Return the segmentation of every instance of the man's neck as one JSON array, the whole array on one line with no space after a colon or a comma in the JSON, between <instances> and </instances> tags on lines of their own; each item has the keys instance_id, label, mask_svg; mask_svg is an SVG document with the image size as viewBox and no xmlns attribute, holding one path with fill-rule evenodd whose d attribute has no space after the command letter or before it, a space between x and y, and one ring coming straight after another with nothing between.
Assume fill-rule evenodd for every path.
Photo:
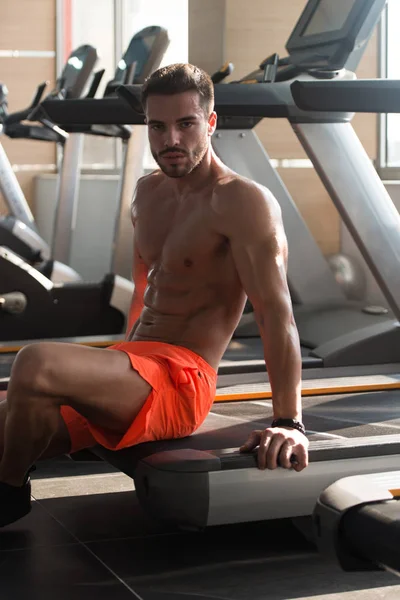
<instances>
[{"instance_id":1,"label":"man's neck","mask_svg":"<svg viewBox=\"0 0 400 600\"><path fill-rule=\"evenodd\" d=\"M219 175L223 166L220 160L216 155L212 147L210 146L200 164L189 174L183 177L174 179L173 181L173 185L178 195L183 196L189 193L198 192L210 185Z\"/></svg>"}]
</instances>

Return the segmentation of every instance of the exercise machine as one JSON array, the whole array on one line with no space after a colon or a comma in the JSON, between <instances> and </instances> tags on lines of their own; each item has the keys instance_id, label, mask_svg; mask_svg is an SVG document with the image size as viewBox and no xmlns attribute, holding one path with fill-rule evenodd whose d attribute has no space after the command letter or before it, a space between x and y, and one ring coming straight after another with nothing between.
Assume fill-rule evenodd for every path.
<instances>
[{"instance_id":1,"label":"exercise machine","mask_svg":"<svg viewBox=\"0 0 400 600\"><path fill-rule=\"evenodd\" d=\"M321 553L337 560L341 568L345 571L387 570L400 576L400 471L356 475L338 480L322 492L318 499L312 515L314 538Z\"/></svg>"},{"instance_id":2,"label":"exercise machine","mask_svg":"<svg viewBox=\"0 0 400 600\"><path fill-rule=\"evenodd\" d=\"M112 272L106 275L102 281L94 283L71 282L55 284L9 248L0 247L0 341L41 339L78 338L118 335L124 335L134 286L130 280ZM159 27L149 27L136 34L119 64L115 77L106 88L107 98L112 98L116 85L124 81L135 81L135 76L139 79L158 67L168 45L167 31ZM69 204L61 201L56 218L55 240L64 239L64 247L68 247L71 241L70 232L71 223L64 217L73 215L74 209L73 203L77 189L72 189L77 179L77 164L74 156L69 160L73 147L65 150L60 188L68 188L68 194L59 196L70 200ZM128 184L132 179L129 174L131 154L126 151L120 195L126 202L132 198L133 187L129 195ZM131 144L134 138L129 129L118 127L118 133ZM39 104L35 111L34 119L47 120ZM72 100L58 96L50 99L58 104L67 104ZM88 133L87 128L67 131L69 136ZM102 134L111 134L103 129Z\"/></svg>"},{"instance_id":3,"label":"exercise machine","mask_svg":"<svg viewBox=\"0 0 400 600\"><path fill-rule=\"evenodd\" d=\"M353 96L360 92L364 101L363 111L378 112L383 108L386 86L380 82L375 82L377 90L372 94L370 82L355 82L355 71L385 4L381 2L349 3L347 16L340 5L330 12L322 2L309 2L286 44L289 56L280 60L276 54L261 63L260 68L227 88L216 88L216 106L220 125L213 142L216 152L226 164L238 172L268 187L279 201L289 244L288 280L297 324L304 353L320 360L324 366L339 366L398 362L400 307L398 289L399 215L351 126L351 119L360 106L340 111L337 94L330 102L320 101L320 87L312 85L317 83L330 89L341 82L343 88L353 83ZM350 301L337 282L330 266L316 244L290 195L257 137L254 127L264 118L286 118L294 130L377 281L387 302L385 306L370 306L364 301ZM309 83L319 106L307 111L298 106L294 97L297 86ZM255 321L250 318L239 326L234 336L247 338L259 335ZM383 252L381 242L389 251Z\"/></svg>"},{"instance_id":4,"label":"exercise machine","mask_svg":"<svg viewBox=\"0 0 400 600\"><path fill-rule=\"evenodd\" d=\"M66 122L56 124L71 136L95 136L112 138L121 140L122 152L121 171L124 175L120 178L110 271L126 278L131 278L131 241L130 206L136 180L142 174L143 168L144 138L142 128L135 130L127 124L116 124L110 123L106 125L87 124L81 126ZM118 64L113 77L107 84L102 99L113 98L118 87L122 84L142 84L151 73L158 68L170 43L167 30L159 26L149 26L134 34ZM56 259L66 263L70 262L72 240L79 188L80 170L78 165L69 160L60 177L59 198L56 210L53 235L53 254ZM60 109L68 114L69 98L60 99ZM100 99L94 98L95 103ZM66 158L71 158L69 153Z\"/></svg>"},{"instance_id":5,"label":"exercise machine","mask_svg":"<svg viewBox=\"0 0 400 600\"><path fill-rule=\"evenodd\" d=\"M32 213L2 145L0 143L0 189L6 203L8 215L0 218L0 245L8 248L18 254L41 273L54 282L81 281L80 275L65 263L52 259L50 247L40 235ZM12 113L8 113L7 100L7 87L2 83L0 91L0 134L13 139L28 139L55 143L63 150L68 140L68 134L45 119L38 121L35 111L41 100L48 83L45 82L38 86L31 104L26 109ZM55 98L76 98L81 97L87 86L98 58L96 49L89 45L82 45L71 52L53 89L47 97Z\"/></svg>"}]
</instances>

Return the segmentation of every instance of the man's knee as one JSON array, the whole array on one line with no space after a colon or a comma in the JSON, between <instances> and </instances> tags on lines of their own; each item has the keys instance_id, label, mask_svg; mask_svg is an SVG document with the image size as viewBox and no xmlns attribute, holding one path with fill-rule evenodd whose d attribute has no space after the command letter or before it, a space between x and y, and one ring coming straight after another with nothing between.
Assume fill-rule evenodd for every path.
<instances>
[{"instance_id":1,"label":"man's knee","mask_svg":"<svg viewBox=\"0 0 400 600\"><path fill-rule=\"evenodd\" d=\"M11 384L21 390L29 391L30 393L45 394L52 395L52 382L57 371L56 364L58 361L58 357L51 343L39 342L24 347L18 353L12 367L11 376Z\"/></svg>"}]
</instances>

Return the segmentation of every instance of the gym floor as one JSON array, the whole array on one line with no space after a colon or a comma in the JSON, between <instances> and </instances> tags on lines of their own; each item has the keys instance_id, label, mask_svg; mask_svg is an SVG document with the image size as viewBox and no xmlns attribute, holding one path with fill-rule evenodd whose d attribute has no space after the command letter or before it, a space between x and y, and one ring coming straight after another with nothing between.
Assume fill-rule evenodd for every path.
<instances>
[{"instance_id":1,"label":"gym floor","mask_svg":"<svg viewBox=\"0 0 400 600\"><path fill-rule=\"evenodd\" d=\"M36 472L33 487L34 503L32 513L20 522L1 530L0 575L2 600L28 597L32 600L67 599L81 600L88 598L122 600L134 597L149 600L179 598L181 594L229 599L304 600L308 598L328 600L397 600L400 596L400 584L396 576L385 573L343 573L336 564L320 557L312 544L307 542L289 520L210 528L203 532L184 532L172 531L149 519L138 505L131 479L114 471L103 463L74 462L67 458L43 464Z\"/></svg>"},{"instance_id":2,"label":"gym floor","mask_svg":"<svg viewBox=\"0 0 400 600\"><path fill-rule=\"evenodd\" d=\"M343 573L336 563L320 556L312 543L308 542L291 520L276 521L210 528L201 532L176 531L150 519L139 506L131 479L101 461L75 461L65 457L55 460L39 463L33 482L33 509L30 515L15 524L0 530L0 562L1 600L13 600L24 597L34 600L83 600L88 598L122 600L135 597L145 600L185 600L185 593L199 600L203 597L231 600L373 600L397 600L400 596L400 580L387 572ZM263 409L260 402L234 403L235 419L249 419L251 409L260 414ZM215 412L226 412L228 405L215 405ZM301 525L308 526L307 519Z\"/></svg>"}]
</instances>

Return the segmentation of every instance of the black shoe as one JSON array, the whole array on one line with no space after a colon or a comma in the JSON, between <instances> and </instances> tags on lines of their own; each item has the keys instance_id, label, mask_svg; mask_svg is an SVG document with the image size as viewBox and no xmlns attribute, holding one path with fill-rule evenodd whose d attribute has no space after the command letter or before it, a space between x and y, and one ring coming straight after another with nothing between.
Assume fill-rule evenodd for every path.
<instances>
[{"instance_id":1,"label":"black shoe","mask_svg":"<svg viewBox=\"0 0 400 600\"><path fill-rule=\"evenodd\" d=\"M29 476L23 485L19 487L0 482L0 527L6 526L14 522L27 515L31 510L31 482Z\"/></svg>"}]
</instances>

